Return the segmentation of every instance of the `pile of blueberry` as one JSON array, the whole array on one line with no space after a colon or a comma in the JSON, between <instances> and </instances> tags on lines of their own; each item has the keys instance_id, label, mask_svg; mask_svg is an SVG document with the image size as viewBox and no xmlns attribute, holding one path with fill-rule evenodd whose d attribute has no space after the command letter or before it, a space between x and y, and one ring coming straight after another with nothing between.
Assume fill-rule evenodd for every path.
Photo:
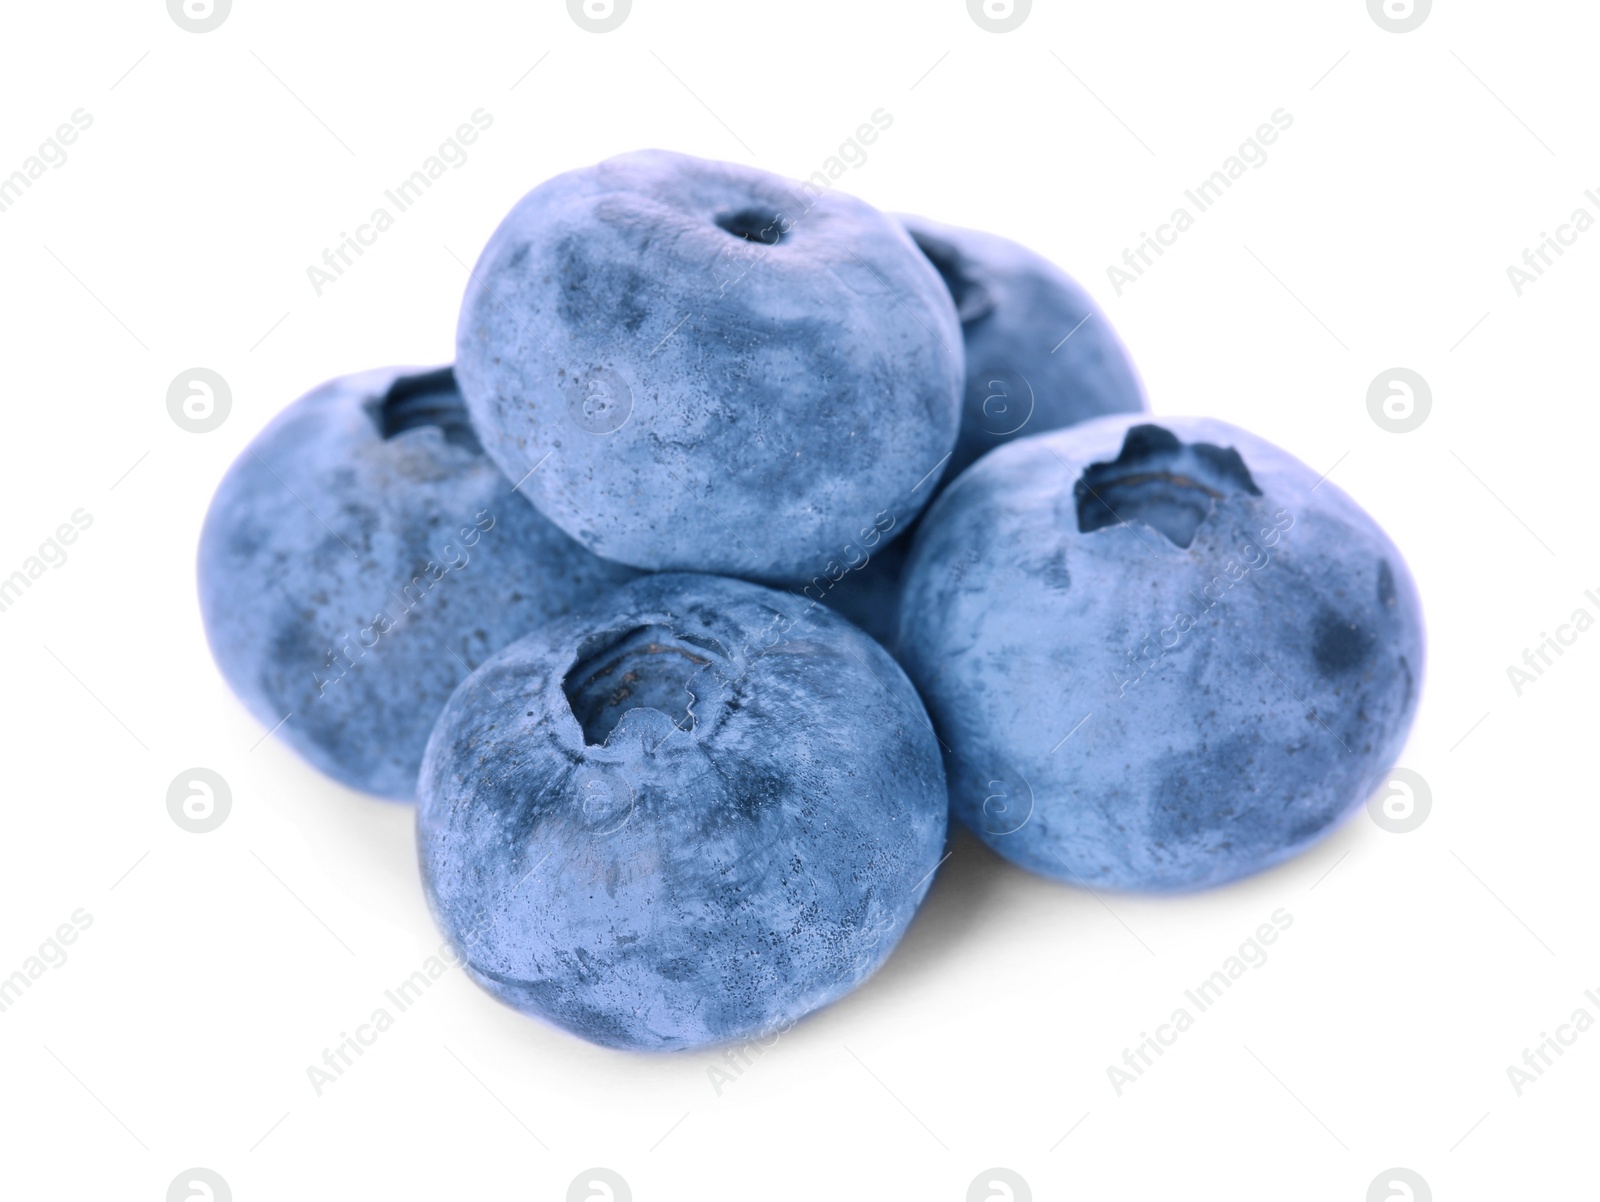
<instances>
[{"instance_id":1,"label":"pile of blueberry","mask_svg":"<svg viewBox=\"0 0 1600 1202\"><path fill-rule=\"evenodd\" d=\"M327 383L284 410L233 465L214 498L200 543L199 584L207 635L224 676L257 717L333 778L417 806L420 861L429 904L474 980L504 1002L606 1046L679 1049L769 1033L848 992L876 970L906 930L945 852L949 812L1007 860L1073 886L1166 892L1217 886L1300 853L1361 804L1392 767L1417 708L1425 641L1415 586L1398 551L1360 507L1296 459L1242 430L1204 418L1153 419L1126 353L1088 294L1041 257L1003 238L883 214L857 199L734 165L641 151L548 180L516 204L470 274L452 368L376 370Z\"/></svg>"}]
</instances>

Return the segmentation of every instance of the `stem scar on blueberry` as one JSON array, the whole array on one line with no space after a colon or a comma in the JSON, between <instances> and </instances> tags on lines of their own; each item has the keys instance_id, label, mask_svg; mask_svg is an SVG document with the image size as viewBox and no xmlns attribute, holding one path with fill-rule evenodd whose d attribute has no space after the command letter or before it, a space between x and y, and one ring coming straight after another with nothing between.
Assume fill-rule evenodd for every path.
<instances>
[{"instance_id":1,"label":"stem scar on blueberry","mask_svg":"<svg viewBox=\"0 0 1600 1202\"><path fill-rule=\"evenodd\" d=\"M1171 432L1152 423L1131 426L1116 460L1090 464L1075 483L1073 492L1079 531L1085 533L1138 521L1152 528L1182 549L1191 546L1200 526L1212 516L1216 502L1234 494L1262 495L1237 450L1198 442L1186 445Z\"/></svg>"},{"instance_id":2,"label":"stem scar on blueberry","mask_svg":"<svg viewBox=\"0 0 1600 1202\"><path fill-rule=\"evenodd\" d=\"M429 426L437 427L447 442L479 455L483 454L483 448L471 424L451 366L432 371L397 378L383 396L369 401L367 407L382 438L388 440L407 430Z\"/></svg>"},{"instance_id":3,"label":"stem scar on blueberry","mask_svg":"<svg viewBox=\"0 0 1600 1202\"><path fill-rule=\"evenodd\" d=\"M787 233L784 217L769 210L749 208L733 212L720 214L714 220L721 229L744 240L771 246L780 244Z\"/></svg>"},{"instance_id":4,"label":"stem scar on blueberry","mask_svg":"<svg viewBox=\"0 0 1600 1202\"><path fill-rule=\"evenodd\" d=\"M695 676L716 661L715 652L672 633L667 627L657 625L633 627L617 636L582 649L563 680L563 692L589 746L603 746L626 712L635 709L651 709L666 715L679 730L693 732L699 719L694 710L697 698L691 684Z\"/></svg>"}]
</instances>

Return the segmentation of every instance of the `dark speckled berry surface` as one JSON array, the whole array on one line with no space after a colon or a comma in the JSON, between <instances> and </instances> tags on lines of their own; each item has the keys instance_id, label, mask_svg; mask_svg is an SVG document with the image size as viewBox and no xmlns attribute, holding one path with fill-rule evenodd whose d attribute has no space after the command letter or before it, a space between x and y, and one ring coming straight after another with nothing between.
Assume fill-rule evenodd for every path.
<instances>
[{"instance_id":1,"label":"dark speckled berry surface","mask_svg":"<svg viewBox=\"0 0 1600 1202\"><path fill-rule=\"evenodd\" d=\"M1396 760L1415 714L1424 664L1424 628L1415 586L1399 552L1368 515L1336 487L1272 444L1221 422L1190 418L1110 417L1011 444L988 455L942 494L922 521L910 554L901 615L900 656L953 755L949 765L953 811L999 853L1036 872L1097 887L1181 891L1219 884L1277 863L1315 842L1364 801Z\"/></svg>"},{"instance_id":2,"label":"dark speckled berry surface","mask_svg":"<svg viewBox=\"0 0 1600 1202\"><path fill-rule=\"evenodd\" d=\"M666 574L639 579L587 610L551 624L494 656L453 694L430 741L420 781L419 847L429 904L475 980L505 1003L605 1046L658 1050L690 1048L777 1030L856 987L884 960L905 930L943 853L947 807L941 755L923 707L900 669L877 644L824 608L757 585L712 576Z\"/></svg>"},{"instance_id":3,"label":"dark speckled berry surface","mask_svg":"<svg viewBox=\"0 0 1600 1202\"><path fill-rule=\"evenodd\" d=\"M449 369L390 368L336 379L295 402L263 430L227 472L210 507L201 537L198 571L202 615L214 657L230 685L256 717L320 769L353 787L394 799L413 799L422 753L436 716L456 684L496 649L636 572L600 560L561 533L515 493L479 447Z\"/></svg>"}]
</instances>

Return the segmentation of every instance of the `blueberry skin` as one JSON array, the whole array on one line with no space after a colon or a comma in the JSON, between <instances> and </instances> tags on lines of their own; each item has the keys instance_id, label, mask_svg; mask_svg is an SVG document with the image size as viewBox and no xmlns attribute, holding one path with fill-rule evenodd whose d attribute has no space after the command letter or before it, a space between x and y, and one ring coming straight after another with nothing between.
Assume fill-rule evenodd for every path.
<instances>
[{"instance_id":1,"label":"blueberry skin","mask_svg":"<svg viewBox=\"0 0 1600 1202\"><path fill-rule=\"evenodd\" d=\"M961 320L966 362L965 390L960 429L954 455L942 478L947 484L985 453L1015 438L1039 434L1109 414L1146 411L1146 393L1129 356L1102 310L1082 287L1052 263L1018 243L991 234L945 225L909 215L899 219L947 283Z\"/></svg>"},{"instance_id":2,"label":"blueberry skin","mask_svg":"<svg viewBox=\"0 0 1600 1202\"><path fill-rule=\"evenodd\" d=\"M942 855L948 814L943 769L932 727L909 681L881 647L822 606L747 582L690 573L641 577L588 609L546 626L496 655L456 690L432 734L420 779L419 854L432 913L478 983L506 1004L606 1047L648 1050L687 1049L780 1030L859 985L885 959L907 926Z\"/></svg>"},{"instance_id":3,"label":"blueberry skin","mask_svg":"<svg viewBox=\"0 0 1600 1202\"><path fill-rule=\"evenodd\" d=\"M901 614L900 656L953 755L949 770L953 812L997 852L1040 874L1097 887L1154 891L1196 890L1257 872L1310 846L1366 799L1395 762L1415 714L1424 663L1424 628L1415 586L1398 550L1353 500L1288 454L1241 429L1206 419L1108 417L1055 433L1023 439L989 454L945 491L926 515L911 550Z\"/></svg>"},{"instance_id":4,"label":"blueberry skin","mask_svg":"<svg viewBox=\"0 0 1600 1202\"><path fill-rule=\"evenodd\" d=\"M897 644L900 600L904 569L912 539L907 535L881 545L861 566L853 568L836 580L826 576L809 584L803 592L824 601L833 610L850 620L894 655Z\"/></svg>"},{"instance_id":5,"label":"blueberry skin","mask_svg":"<svg viewBox=\"0 0 1600 1202\"><path fill-rule=\"evenodd\" d=\"M631 569L601 561L560 532L517 495L478 446L449 369L385 368L333 380L295 402L269 424L230 468L212 501L199 542L198 575L202 616L214 658L229 684L254 715L320 770L354 788L397 800L414 800L418 767L435 718L456 685L491 653L589 597L637 575Z\"/></svg>"},{"instance_id":6,"label":"blueberry skin","mask_svg":"<svg viewBox=\"0 0 1600 1202\"><path fill-rule=\"evenodd\" d=\"M640 151L553 178L524 197L495 231L470 278L458 326L458 369L464 394L488 452L522 489L546 516L597 554L642 568L717 572L778 583L811 579L884 511L898 515L901 531L933 493L923 482L955 445L963 371L959 323L944 284L898 223L860 200L748 168L659 151Z\"/></svg>"}]
</instances>

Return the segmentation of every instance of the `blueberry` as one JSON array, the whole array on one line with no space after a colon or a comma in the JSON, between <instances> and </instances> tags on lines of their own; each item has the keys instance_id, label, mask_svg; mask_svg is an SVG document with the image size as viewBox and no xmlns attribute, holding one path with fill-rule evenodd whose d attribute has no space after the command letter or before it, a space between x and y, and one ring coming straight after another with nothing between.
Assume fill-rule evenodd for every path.
<instances>
[{"instance_id":1,"label":"blueberry","mask_svg":"<svg viewBox=\"0 0 1600 1202\"><path fill-rule=\"evenodd\" d=\"M858 985L884 960L906 928L941 856L948 811L940 753L925 711L902 671L872 640L821 606L747 582L701 575L663 574L641 579L505 648L459 687L441 714L420 773L418 827L424 883L434 915L477 982L503 1002L602 1045L633 1049L683 1049L778 1031Z\"/></svg>"},{"instance_id":2,"label":"blueberry","mask_svg":"<svg viewBox=\"0 0 1600 1202\"><path fill-rule=\"evenodd\" d=\"M1147 409L1144 389L1128 355L1103 312L1084 289L1053 264L1020 244L991 234L952 227L913 217L902 217L907 230L944 279L961 318L966 360L965 395L957 446L943 477L947 483L986 452L1016 437L1034 435L1113 413L1136 413Z\"/></svg>"},{"instance_id":3,"label":"blueberry","mask_svg":"<svg viewBox=\"0 0 1600 1202\"><path fill-rule=\"evenodd\" d=\"M1035 872L1096 887L1165 891L1207 887L1261 870L1311 845L1362 803L1396 760L1415 714L1424 660L1424 629L1415 587L1399 553L1365 511L1302 463L1244 430L1210 420L1107 417L1055 433L1018 440L984 458L942 494L921 524L911 553L901 611L900 655L950 749L952 811L998 852Z\"/></svg>"},{"instance_id":4,"label":"blueberry","mask_svg":"<svg viewBox=\"0 0 1600 1202\"><path fill-rule=\"evenodd\" d=\"M461 386L489 454L551 520L598 554L643 568L708 571L791 584L808 580L888 512L902 529L933 492L921 482L944 461L956 439L963 365L959 323L942 281L897 222L855 198L749 168L646 150L548 180L521 200L495 232L471 275L457 331Z\"/></svg>"},{"instance_id":5,"label":"blueberry","mask_svg":"<svg viewBox=\"0 0 1600 1202\"><path fill-rule=\"evenodd\" d=\"M334 380L292 404L256 438L228 471L211 505L201 537L198 568L201 609L214 656L228 683L256 716L322 771L358 789L396 799L413 799L422 753L434 720L457 683L493 652L590 596L635 576L632 570L600 560L558 531L517 494L482 452L449 369L386 368Z\"/></svg>"},{"instance_id":6,"label":"blueberry","mask_svg":"<svg viewBox=\"0 0 1600 1202\"><path fill-rule=\"evenodd\" d=\"M1102 311L1082 288L1044 258L1007 239L904 216L905 227L945 281L962 322L967 371L961 428L956 447L941 476L924 487L935 493L984 453L1016 437L1044 432L1114 412L1144 411L1145 393L1130 360ZM896 650L901 577L915 518L903 535L844 576L815 575L804 591L819 596L892 650Z\"/></svg>"},{"instance_id":7,"label":"blueberry","mask_svg":"<svg viewBox=\"0 0 1600 1202\"><path fill-rule=\"evenodd\" d=\"M900 598L904 567L911 541L908 536L884 544L862 564L835 580L825 576L815 580L803 590L850 620L893 653L897 643Z\"/></svg>"}]
</instances>

